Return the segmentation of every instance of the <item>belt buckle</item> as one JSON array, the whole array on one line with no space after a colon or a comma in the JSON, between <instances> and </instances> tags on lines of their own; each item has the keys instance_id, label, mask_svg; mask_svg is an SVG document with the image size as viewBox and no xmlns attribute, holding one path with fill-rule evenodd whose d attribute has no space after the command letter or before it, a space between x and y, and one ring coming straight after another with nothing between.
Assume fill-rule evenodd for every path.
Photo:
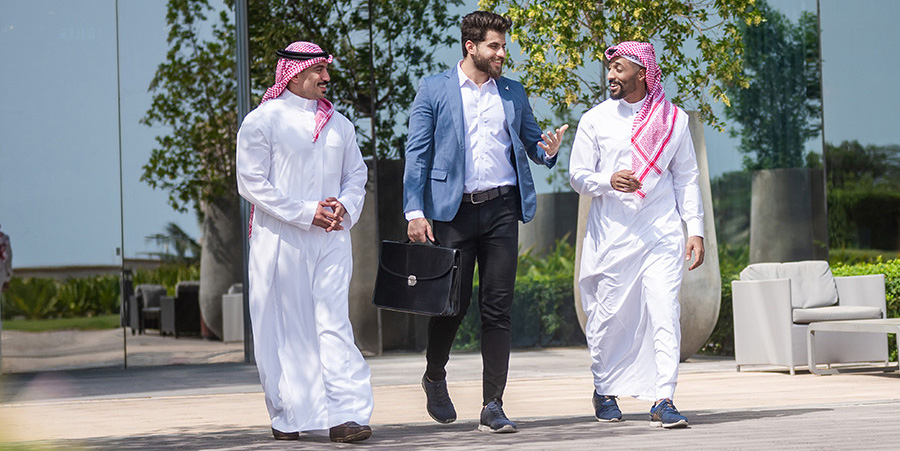
<instances>
[{"instance_id":1,"label":"belt buckle","mask_svg":"<svg viewBox=\"0 0 900 451\"><path fill-rule=\"evenodd\" d=\"M484 194L488 192L486 191L482 191L484 192L471 193L470 196L471 203L474 205L477 205L485 202L489 200L490 200L490 195L488 194L486 199L481 201L476 201L475 199L475 195L478 194Z\"/></svg>"}]
</instances>

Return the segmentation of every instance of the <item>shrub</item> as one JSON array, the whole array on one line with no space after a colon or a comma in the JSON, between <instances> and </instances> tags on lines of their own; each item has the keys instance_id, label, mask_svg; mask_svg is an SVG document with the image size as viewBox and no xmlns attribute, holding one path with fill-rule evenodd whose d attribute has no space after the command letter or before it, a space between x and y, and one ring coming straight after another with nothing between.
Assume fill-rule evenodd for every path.
<instances>
[{"instance_id":1,"label":"shrub","mask_svg":"<svg viewBox=\"0 0 900 451\"><path fill-rule=\"evenodd\" d=\"M61 282L51 278L12 278L8 292L4 294L0 308L3 319L22 317L29 319L66 318L92 316L117 313L119 309L120 291L119 275L99 275L85 278L71 278ZM138 270L134 277L134 284L147 283L159 284L166 287L169 295L174 295L174 288L179 281L199 279L199 265L167 264L152 270Z\"/></svg>"},{"instance_id":2,"label":"shrub","mask_svg":"<svg viewBox=\"0 0 900 451\"><path fill-rule=\"evenodd\" d=\"M41 278L34 278L24 279L13 277L10 281L9 290L3 295L2 314L4 319L20 316L30 319L39 319L56 316L56 302L57 284L53 279Z\"/></svg>"},{"instance_id":3,"label":"shrub","mask_svg":"<svg viewBox=\"0 0 900 451\"><path fill-rule=\"evenodd\" d=\"M84 278L70 278L59 286L56 303L59 316L66 317L73 317L94 316L114 313L118 311L120 289L119 276L109 275Z\"/></svg>"},{"instance_id":4,"label":"shrub","mask_svg":"<svg viewBox=\"0 0 900 451\"><path fill-rule=\"evenodd\" d=\"M166 287L168 296L175 296L174 290L177 283L183 281L199 280L200 276L199 264L183 264L173 263L171 264L164 264L151 270L145 269L139 269L134 272L133 281L135 286L142 284L154 284L161 285Z\"/></svg>"}]
</instances>

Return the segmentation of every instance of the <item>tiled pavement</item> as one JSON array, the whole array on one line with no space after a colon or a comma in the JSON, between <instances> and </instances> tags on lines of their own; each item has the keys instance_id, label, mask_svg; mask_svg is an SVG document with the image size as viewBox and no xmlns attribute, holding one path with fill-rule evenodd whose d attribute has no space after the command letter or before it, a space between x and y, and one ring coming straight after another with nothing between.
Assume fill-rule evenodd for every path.
<instances>
[{"instance_id":1,"label":"tiled pavement","mask_svg":"<svg viewBox=\"0 0 900 451\"><path fill-rule=\"evenodd\" d=\"M893 373L855 373L821 377L802 372L793 377L782 371L736 373L733 361L699 357L682 364L675 404L692 422L687 430L661 430L647 422L648 402L629 399L620 400L625 422L605 425L593 420L590 403L592 386L586 349L549 349L513 353L504 409L519 425L520 433L499 436L476 431L480 400L480 354L454 354L448 367L450 392L461 418L453 425L435 424L424 411L424 396L419 385L425 357L417 353L370 358L377 406L372 420L374 437L360 444L332 444L325 438L306 434L297 442L276 442L271 439L263 398L254 366L233 363L121 369L101 369L5 375L0 380L0 448L175 449L504 449L543 450L634 449L897 449L900 432L900 375Z\"/></svg>"}]
</instances>

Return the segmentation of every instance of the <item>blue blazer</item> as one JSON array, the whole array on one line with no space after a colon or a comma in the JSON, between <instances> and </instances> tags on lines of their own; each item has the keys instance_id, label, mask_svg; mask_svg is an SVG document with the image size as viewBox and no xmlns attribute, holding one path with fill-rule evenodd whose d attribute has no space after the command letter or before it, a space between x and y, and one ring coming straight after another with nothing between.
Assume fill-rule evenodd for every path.
<instances>
[{"instance_id":1,"label":"blue blazer","mask_svg":"<svg viewBox=\"0 0 900 451\"><path fill-rule=\"evenodd\" d=\"M420 84L410 114L404 178L404 211L423 210L426 218L447 222L454 218L462 201L465 179L465 123L456 64L446 72L425 78ZM517 175L517 184L521 201L521 220L526 223L534 217L536 202L534 183L526 156L536 163L552 168L556 162L556 156L545 162L545 152L537 144L542 141L542 131L536 122L524 89L520 83L502 77L496 80L506 117L506 122L512 143L511 160Z\"/></svg>"}]
</instances>

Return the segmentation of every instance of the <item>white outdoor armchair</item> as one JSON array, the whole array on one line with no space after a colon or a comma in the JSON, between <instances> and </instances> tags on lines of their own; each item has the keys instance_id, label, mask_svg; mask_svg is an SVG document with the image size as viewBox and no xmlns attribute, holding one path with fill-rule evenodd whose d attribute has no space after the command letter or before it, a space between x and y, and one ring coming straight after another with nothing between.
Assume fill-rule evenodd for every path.
<instances>
[{"instance_id":1,"label":"white outdoor armchair","mask_svg":"<svg viewBox=\"0 0 900 451\"><path fill-rule=\"evenodd\" d=\"M741 280L732 282L734 326L735 356L738 371L746 365L772 365L788 367L792 376L797 366L807 366L806 331L810 322L883 318L886 310L884 275L834 277L826 261L804 261L783 263L761 263L750 265L741 272ZM864 333L839 333L819 332L817 336L816 361L820 363L888 362L887 341L886 336Z\"/></svg>"}]
</instances>

